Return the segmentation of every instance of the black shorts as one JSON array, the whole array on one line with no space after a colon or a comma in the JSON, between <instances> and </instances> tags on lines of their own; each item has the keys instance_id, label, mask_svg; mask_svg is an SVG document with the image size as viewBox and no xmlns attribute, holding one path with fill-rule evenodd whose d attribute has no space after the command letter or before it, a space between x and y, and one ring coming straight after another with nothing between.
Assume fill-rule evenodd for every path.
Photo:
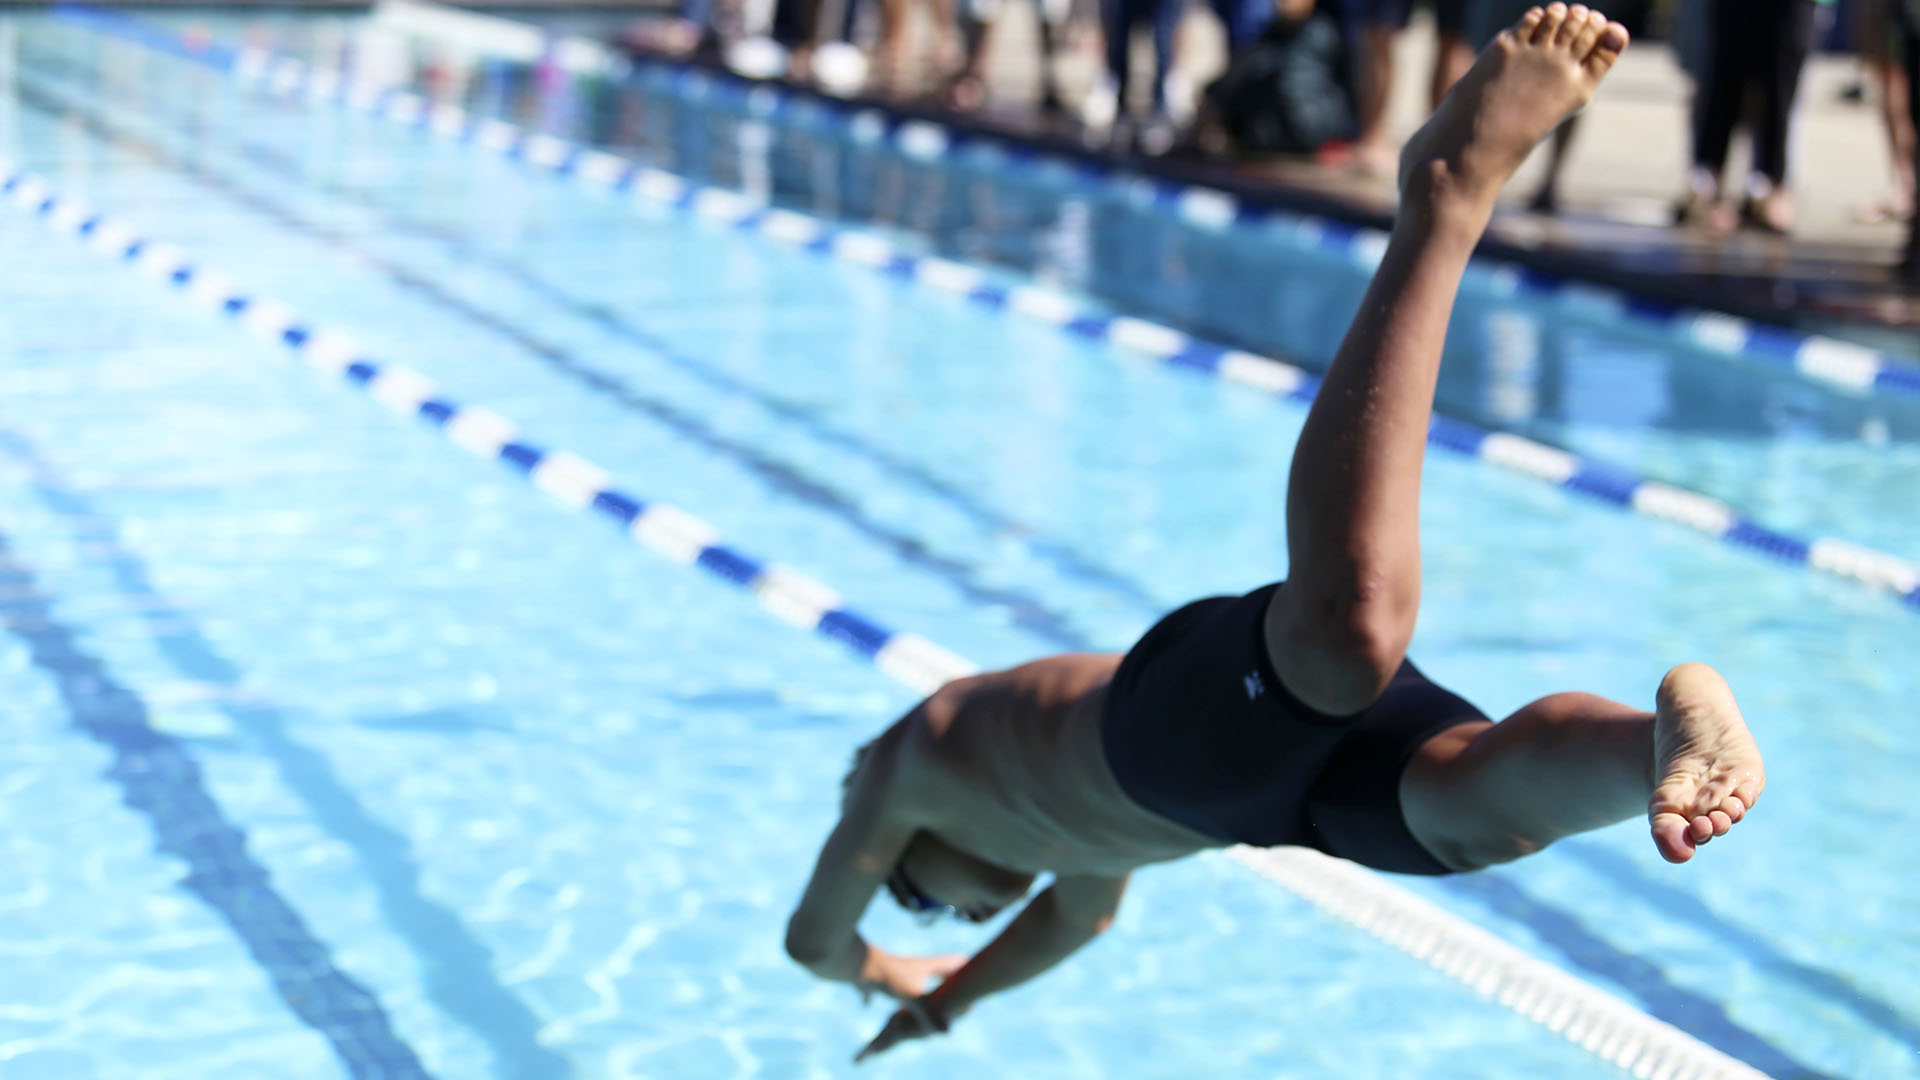
<instances>
[{"instance_id":1,"label":"black shorts","mask_svg":"<svg viewBox=\"0 0 1920 1080\"><path fill-rule=\"evenodd\" d=\"M1407 661L1375 704L1353 717L1320 715L1296 699L1275 675L1264 643L1264 618L1275 584L1242 596L1198 600L1163 618L1130 650L1113 676L1101 732L1108 764L1121 787L1142 806L1196 831L1232 844L1306 846L1374 868L1398 873L1439 874L1450 872L1407 830L1398 793L1401 776L1417 749L1440 730L1488 717L1468 702L1431 682Z\"/></svg>"}]
</instances>

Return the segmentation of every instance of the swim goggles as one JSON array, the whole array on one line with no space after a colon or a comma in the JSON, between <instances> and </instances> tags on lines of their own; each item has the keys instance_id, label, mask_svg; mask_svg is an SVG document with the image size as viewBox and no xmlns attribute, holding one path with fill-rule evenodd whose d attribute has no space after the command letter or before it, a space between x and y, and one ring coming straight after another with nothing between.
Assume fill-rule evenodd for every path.
<instances>
[{"instance_id":1,"label":"swim goggles","mask_svg":"<svg viewBox=\"0 0 1920 1080\"><path fill-rule=\"evenodd\" d=\"M885 883L894 900L907 911L922 916L929 922L943 915L949 916L972 923L982 923L991 918L994 912L981 909L965 910L931 897L918 888L907 875L902 866L897 864Z\"/></svg>"}]
</instances>

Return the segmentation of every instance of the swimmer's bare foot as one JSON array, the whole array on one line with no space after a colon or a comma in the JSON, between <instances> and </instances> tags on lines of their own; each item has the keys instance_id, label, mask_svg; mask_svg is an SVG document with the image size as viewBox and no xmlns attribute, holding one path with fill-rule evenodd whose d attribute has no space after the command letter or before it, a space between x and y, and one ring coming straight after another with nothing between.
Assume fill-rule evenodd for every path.
<instances>
[{"instance_id":1,"label":"swimmer's bare foot","mask_svg":"<svg viewBox=\"0 0 1920 1080\"><path fill-rule=\"evenodd\" d=\"M1713 668L1695 662L1674 667L1663 680L1656 696L1654 791L1648 805L1652 836L1663 857L1676 864L1689 860L1698 846L1724 834L1752 808L1766 786L1762 757L1726 682Z\"/></svg>"},{"instance_id":2,"label":"swimmer's bare foot","mask_svg":"<svg viewBox=\"0 0 1920 1080\"><path fill-rule=\"evenodd\" d=\"M1539 140L1591 99L1597 87L1628 45L1627 30L1584 5L1556 3L1530 10L1483 51L1470 71L1457 82L1430 119L1408 142L1401 155L1400 180L1404 202L1416 204L1440 199L1459 200L1490 213L1494 197Z\"/></svg>"}]
</instances>

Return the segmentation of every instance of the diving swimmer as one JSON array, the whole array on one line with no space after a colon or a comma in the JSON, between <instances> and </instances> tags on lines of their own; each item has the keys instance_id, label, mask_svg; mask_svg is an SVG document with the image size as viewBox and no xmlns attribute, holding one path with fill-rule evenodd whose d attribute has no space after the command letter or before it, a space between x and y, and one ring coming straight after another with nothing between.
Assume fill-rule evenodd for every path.
<instances>
[{"instance_id":1,"label":"diving swimmer","mask_svg":"<svg viewBox=\"0 0 1920 1080\"><path fill-rule=\"evenodd\" d=\"M817 976L892 996L902 1004L860 1057L947 1029L981 999L1043 973L1108 927L1133 869L1228 845L1303 845L1384 871L1442 875L1514 860L1569 835L1647 814L1655 849L1678 864L1743 820L1766 786L1762 758L1726 683L1710 666L1684 662L1664 675L1647 710L1584 693L1554 693L1495 723L1473 705L1430 681L1405 657L1419 607L1421 574L1418 528L1421 471L1446 326L1463 271L1492 214L1496 195L1536 143L1587 102L1628 45L1626 29L1582 5L1532 8L1491 43L1402 152L1399 214L1370 287L1311 408L1293 456L1286 504L1289 577L1240 596L1202 599L1166 615L1125 654L1066 654L947 683L860 750L843 791L842 810L787 928L787 952ZM856 925L873 894L883 887L903 907L981 922L1022 901L1042 872L1054 877L972 958L896 956L862 939Z\"/></svg>"}]
</instances>

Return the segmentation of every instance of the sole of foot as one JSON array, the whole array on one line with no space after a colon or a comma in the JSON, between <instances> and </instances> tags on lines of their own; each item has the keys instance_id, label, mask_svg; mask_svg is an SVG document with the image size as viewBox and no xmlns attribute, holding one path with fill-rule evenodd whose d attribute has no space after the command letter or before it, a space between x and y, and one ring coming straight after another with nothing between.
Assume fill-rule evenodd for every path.
<instances>
[{"instance_id":1,"label":"sole of foot","mask_svg":"<svg viewBox=\"0 0 1920 1080\"><path fill-rule=\"evenodd\" d=\"M1656 695L1654 790L1649 803L1649 818L1654 844L1667 861L1680 864L1692 858L1698 847L1727 832L1751 810L1765 788L1765 769L1759 750L1741 714L1731 689L1717 671L1703 664L1691 663L1675 667L1663 680Z\"/></svg>"}]
</instances>

